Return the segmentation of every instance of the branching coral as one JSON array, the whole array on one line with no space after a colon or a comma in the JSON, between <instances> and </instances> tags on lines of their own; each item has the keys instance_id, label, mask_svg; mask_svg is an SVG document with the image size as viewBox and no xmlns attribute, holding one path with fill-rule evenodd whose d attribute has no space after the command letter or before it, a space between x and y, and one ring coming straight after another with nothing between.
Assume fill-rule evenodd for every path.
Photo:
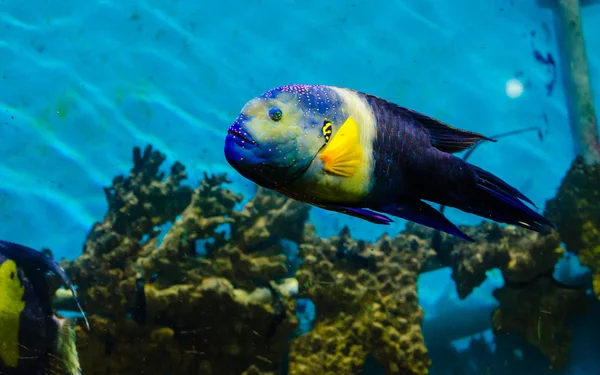
<instances>
[{"instance_id":1,"label":"branching coral","mask_svg":"<svg viewBox=\"0 0 600 375\"><path fill-rule=\"evenodd\" d=\"M134 167L128 177L118 176L106 191L109 209L104 221L94 225L85 244L83 254L73 262L63 262L77 286L89 312L93 314L91 332L79 331L83 371L88 374L123 373L159 373L180 374L195 373L216 374L260 371L266 374L277 370L286 348L288 336L296 329L297 321L294 315L295 300L284 300L285 288L273 281L284 279L288 273L285 256L281 254L276 238L298 239L307 217L308 208L265 192L259 193L240 212L233 209L243 198L220 186L228 180L223 176L207 176L195 190L179 184L185 178L184 167L176 162L167 178L157 171L165 156L148 147L142 155L137 148L134 152ZM173 221L173 226L160 242L158 226ZM231 239L217 229L224 224L231 225ZM196 256L202 240L207 240L205 257ZM248 249L250 243L266 243L261 249ZM127 317L132 313L137 323Z\"/></svg>"},{"instance_id":2,"label":"branching coral","mask_svg":"<svg viewBox=\"0 0 600 375\"><path fill-rule=\"evenodd\" d=\"M494 312L492 324L497 332L515 332L546 355L554 367L559 368L565 364L568 358L571 341L571 331L569 318L585 310L585 289L567 289L558 285L552 278L555 265L565 252L555 231L549 235L543 235L512 226L501 227L497 224L488 222L476 227L463 227L466 233L477 241L473 243L462 241L445 234L438 234L437 250L449 253L446 259L453 271L452 276L456 283L459 296L463 298L469 295L471 291L485 280L487 270L494 268L501 269L506 285L494 294L500 303L500 308ZM430 230L412 224L407 227L424 238L433 237Z\"/></svg>"},{"instance_id":3,"label":"branching coral","mask_svg":"<svg viewBox=\"0 0 600 375\"><path fill-rule=\"evenodd\" d=\"M512 226L501 226L496 223L485 222L478 226L469 227L465 226L460 228L476 242L467 242L443 233L433 233L431 229L409 223L406 230L424 238L437 238L433 247L439 253L443 253L441 266L448 266L452 268L453 272L452 276L456 283L459 297L465 298L478 286L485 280L487 271L496 268L501 269L504 279L512 283L524 283L534 280L539 276L552 271L556 263L564 255L564 250L560 245L558 235L554 232L548 235L543 235L530 231Z\"/></svg>"},{"instance_id":4,"label":"branching coral","mask_svg":"<svg viewBox=\"0 0 600 375\"><path fill-rule=\"evenodd\" d=\"M285 197L273 191L259 187L255 196L249 203L244 206L241 212L235 212L236 221L232 225L232 239L241 246L254 248L272 244L275 240L286 239L300 243L302 239L304 225L308 218L309 206L294 200Z\"/></svg>"},{"instance_id":5,"label":"branching coral","mask_svg":"<svg viewBox=\"0 0 600 375\"><path fill-rule=\"evenodd\" d=\"M428 246L426 241L404 232L394 239L384 236L374 244L354 241L346 228L339 236L321 240L314 233L312 226L307 226L305 241L300 247L300 255L304 261L296 276L301 286L301 295L312 299L316 306L317 318L312 331L291 342L290 374L357 374L363 368L366 357L369 353L382 364L388 374L427 374L430 362L420 329L423 313L417 299L416 281L419 273L435 254Z\"/></svg>"},{"instance_id":6,"label":"branching coral","mask_svg":"<svg viewBox=\"0 0 600 375\"><path fill-rule=\"evenodd\" d=\"M95 223L87 237L82 256L76 259L73 264L68 265L71 277L78 286L90 310L122 317L129 307L128 303L135 292L135 270L133 266L142 249L140 242L144 235L155 237L161 232L156 227L174 219L190 202L193 189L179 185L186 178L183 165L176 163L172 166L170 176L164 181L164 174L159 172L159 167L165 159L164 155L147 147L142 154L138 148L134 149L133 161L135 165L127 178L119 176L114 179L111 188L104 188L108 206L108 213L102 223Z\"/></svg>"}]
</instances>

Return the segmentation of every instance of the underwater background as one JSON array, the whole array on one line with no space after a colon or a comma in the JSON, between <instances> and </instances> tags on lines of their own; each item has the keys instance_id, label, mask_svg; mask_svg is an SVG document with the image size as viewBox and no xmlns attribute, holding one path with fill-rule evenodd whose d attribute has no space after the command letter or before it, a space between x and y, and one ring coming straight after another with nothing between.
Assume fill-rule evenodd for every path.
<instances>
[{"instance_id":1,"label":"underwater background","mask_svg":"<svg viewBox=\"0 0 600 375\"><path fill-rule=\"evenodd\" d=\"M491 136L536 126L536 130L501 139L498 143L481 145L468 161L494 173L517 188L541 207L555 196L575 156L572 141L552 10L531 1L496 0L482 1L364 1L268 0L207 2L183 0L157 1L29 1L1 0L0 13L0 238L40 249L50 248L55 259L78 259L94 223L102 221L109 208L104 188L112 185L114 176L127 175L132 167L132 149L149 145L165 155L160 168L167 173L175 161L184 165L187 178L180 184L194 188L209 174L225 173L230 182L223 186L244 198L231 201L239 211L258 193L255 185L231 170L223 155L225 133L246 101L273 87L293 83L325 84L350 88L370 93L430 115L456 127ZM504 284L499 270L488 270L488 279L464 300L459 299L450 267L420 274L417 297L424 312L423 334L432 363L429 373L436 375L479 374L600 374L600 308L594 300L587 312L572 321L574 333L568 363L553 372L548 358L516 334L493 338L490 315L499 305L492 292ZM312 207L307 211L317 237L330 238L346 227L354 240L373 242L387 232L392 238L407 226L402 219L389 226L378 226ZM582 19L596 109L600 106L600 6L592 1L582 7ZM479 225L482 219L447 208L447 217L457 224ZM368 373L381 373L380 365L368 362ZM168 220L161 224L164 233L172 226Z\"/></svg>"}]
</instances>

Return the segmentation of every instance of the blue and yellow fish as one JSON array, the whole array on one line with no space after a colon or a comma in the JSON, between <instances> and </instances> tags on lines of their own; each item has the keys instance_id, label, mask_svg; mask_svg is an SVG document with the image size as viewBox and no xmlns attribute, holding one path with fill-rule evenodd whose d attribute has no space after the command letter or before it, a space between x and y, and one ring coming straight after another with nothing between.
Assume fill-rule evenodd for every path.
<instances>
[{"instance_id":1,"label":"blue and yellow fish","mask_svg":"<svg viewBox=\"0 0 600 375\"><path fill-rule=\"evenodd\" d=\"M534 204L519 191L491 173L464 161L453 154L467 149L482 140L495 141L480 134L454 128L425 115L374 96L344 88L319 85L288 85L272 89L248 102L229 129L224 148L226 159L240 174L261 186L277 191L297 200L380 224L388 224L392 221L385 214L402 218L473 241L442 214L424 201L435 202L499 222L517 225L537 232L548 233L553 224L524 203Z\"/></svg>"},{"instance_id":2,"label":"blue and yellow fish","mask_svg":"<svg viewBox=\"0 0 600 375\"><path fill-rule=\"evenodd\" d=\"M75 324L73 320L61 318L54 313L45 275L47 271L55 272L71 290L79 307L79 302L73 286L62 268L45 254L24 246L0 240L0 374L13 375L72 375L81 374L75 342Z\"/></svg>"}]
</instances>

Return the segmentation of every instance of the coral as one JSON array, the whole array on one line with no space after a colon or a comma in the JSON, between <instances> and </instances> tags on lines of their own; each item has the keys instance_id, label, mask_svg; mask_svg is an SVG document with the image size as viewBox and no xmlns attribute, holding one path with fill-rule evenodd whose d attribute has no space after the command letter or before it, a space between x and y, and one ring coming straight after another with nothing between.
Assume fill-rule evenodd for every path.
<instances>
[{"instance_id":1,"label":"coral","mask_svg":"<svg viewBox=\"0 0 600 375\"><path fill-rule=\"evenodd\" d=\"M258 187L257 193L253 199L243 207L241 212L236 212L236 220L232 226L232 239L242 246L260 247L284 237L299 244L302 240L304 224L308 220L309 206L294 200L285 197L273 191Z\"/></svg>"},{"instance_id":2,"label":"coral","mask_svg":"<svg viewBox=\"0 0 600 375\"><path fill-rule=\"evenodd\" d=\"M553 368L560 369L565 365L568 359L571 346L572 332L570 325L570 319L577 314L582 314L586 309L588 300L584 289L572 289L562 288L554 283L550 277L542 277L523 287L516 287L506 286L496 291L495 296L500 302L500 308L495 311L492 319L495 332L516 332L548 357Z\"/></svg>"},{"instance_id":3,"label":"coral","mask_svg":"<svg viewBox=\"0 0 600 375\"><path fill-rule=\"evenodd\" d=\"M147 289L148 305L148 315L154 317L150 320L162 321L163 325L153 324L139 325L130 320L118 322L95 316L91 321L93 332L79 331L79 347L82 366L86 374L104 374L109 373L130 374L137 373L160 374L168 373L172 375L196 373L203 374L242 374L251 363L254 370L247 373L265 374L274 373L285 347L281 342L287 340L287 335L295 329L296 322L292 319L287 319L279 326L275 337L268 337L273 312L263 300L236 289L224 278L206 278L201 285L174 286L166 290ZM293 306L290 306L289 316L293 316ZM273 369L260 372L263 367Z\"/></svg>"},{"instance_id":4,"label":"coral","mask_svg":"<svg viewBox=\"0 0 600 375\"><path fill-rule=\"evenodd\" d=\"M66 264L72 279L85 299L89 310L122 316L128 308L127 302L135 292L135 271L132 266L142 248L140 242L145 234L155 238L160 232L157 228L176 217L191 201L193 189L179 185L186 178L183 165L176 163L172 166L170 176L163 182L164 174L158 172L160 166L165 159L165 155L153 150L148 146L142 155L139 148L134 149L133 159L134 165L128 177L120 176L114 178L112 186L104 189L108 206L108 212L102 223L95 223L87 237L82 255L71 264Z\"/></svg>"},{"instance_id":5,"label":"coral","mask_svg":"<svg viewBox=\"0 0 600 375\"><path fill-rule=\"evenodd\" d=\"M115 178L111 187L105 189L109 209L102 223L95 223L87 237L81 257L63 262L91 316L92 331L78 330L81 363L85 374L130 373L274 374L289 366L289 374L361 374L368 358L374 358L388 374L426 375L431 364L420 329L424 314L417 300L417 275L444 266L452 267L459 295L463 298L485 280L487 270L500 268L508 285L496 294L502 305L493 317L499 332L517 332L560 365L571 338L564 322L574 313L578 295L544 284L563 251L556 233L544 236L523 229L491 223L461 228L477 242L470 243L410 222L397 237L383 236L374 243L353 240L346 227L339 235L326 239L318 237L308 220L309 206L260 187L255 196L238 210L243 198L222 186L229 182L225 175L205 175L196 188L182 185L186 170L179 162L173 165L168 176L158 171L166 157L149 146L142 152L134 148L134 166L129 175ZM315 304L317 314L312 331L291 339L299 323L295 315L296 297L310 298ZM553 313L544 320L546 338L562 335L565 341L547 340L542 342L530 333L540 314L533 309L536 300ZM300 265L285 257L283 239L298 244ZM68 305L68 296L62 295L56 304ZM514 308L527 299L527 308Z\"/></svg>"},{"instance_id":6,"label":"coral","mask_svg":"<svg viewBox=\"0 0 600 375\"><path fill-rule=\"evenodd\" d=\"M565 244L568 250L578 255L582 264L590 267L594 274L594 291L599 298L600 296L600 164L586 165L580 156L573 163L563 180L555 198L548 201L546 206L550 219L556 223L561 239Z\"/></svg>"},{"instance_id":7,"label":"coral","mask_svg":"<svg viewBox=\"0 0 600 375\"><path fill-rule=\"evenodd\" d=\"M524 283L532 281L541 275L552 271L555 265L564 253L564 249L560 246L560 241L556 232L546 235L541 235L535 232L513 226L501 226L496 223L484 222L480 225L471 227L464 226L460 228L476 242L467 242L444 233L437 233L439 241L434 247L438 253L442 252L446 254L444 266L450 266L453 270L452 276L456 283L459 297L464 298L485 280L487 271L498 267L507 281L513 283ZM433 238L432 230L409 224L406 229L425 238Z\"/></svg>"},{"instance_id":8,"label":"coral","mask_svg":"<svg viewBox=\"0 0 600 375\"><path fill-rule=\"evenodd\" d=\"M124 373L165 373L174 374L273 373L280 365L289 337L299 324L294 314L295 300L290 299L287 260L281 253L280 239L300 240L309 207L262 190L240 212L233 209L243 198L220 186L228 181L224 175L206 176L195 190L180 184L186 177L184 166L174 163L168 178L157 171L166 157L148 146L142 155L139 149L134 149L134 167L128 177L120 176L114 179L112 187L105 189L109 208L103 222L95 224L88 235L83 254L72 262L62 261L74 282L92 319L92 332L79 331L80 353L84 374ZM164 234L157 228L170 222L173 226ZM231 237L218 229L230 225ZM255 243L263 244L260 248L249 249Z\"/></svg>"},{"instance_id":9,"label":"coral","mask_svg":"<svg viewBox=\"0 0 600 375\"><path fill-rule=\"evenodd\" d=\"M347 227L337 236L327 239L317 238L311 225L307 225L304 242L300 247L300 255L303 261L296 276L301 287L301 295L312 299L316 307L317 316L313 330L299 337L291 343L290 356L290 374L353 374L360 373L365 364L366 357L369 353L384 367L387 374L427 374L430 362L420 329L423 313L418 303L416 285L418 275L435 254L429 247L426 241L408 233L404 233L392 239L384 235L374 244L352 240Z\"/></svg>"},{"instance_id":10,"label":"coral","mask_svg":"<svg viewBox=\"0 0 600 375\"><path fill-rule=\"evenodd\" d=\"M437 250L450 253L444 258L453 271L452 276L456 283L459 297L464 298L485 280L487 269L500 268L506 285L494 293L501 306L493 314L493 325L497 333L508 332L515 332L546 355L554 367L559 368L565 364L568 358L571 342L570 317L586 310L585 289L568 289L560 287L552 278L554 267L564 253L557 232L544 235L512 226L501 226L495 223L485 222L475 227L461 227L467 234L477 241L473 243L462 241L446 234L438 234ZM415 226L411 224L406 228L425 238L434 237L430 229Z\"/></svg>"}]
</instances>

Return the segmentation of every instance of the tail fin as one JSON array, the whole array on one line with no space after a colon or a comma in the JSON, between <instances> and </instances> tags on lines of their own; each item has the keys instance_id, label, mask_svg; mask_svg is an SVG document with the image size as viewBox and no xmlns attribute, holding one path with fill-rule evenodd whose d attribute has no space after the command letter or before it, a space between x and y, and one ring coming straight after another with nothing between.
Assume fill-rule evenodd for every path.
<instances>
[{"instance_id":1,"label":"tail fin","mask_svg":"<svg viewBox=\"0 0 600 375\"><path fill-rule=\"evenodd\" d=\"M546 234L550 232L550 228L555 228L554 224L550 221L524 204L522 201L529 203L535 207L532 201L516 189L492 174L476 166L470 165L479 177L476 189L476 196L473 201L478 203L475 205L461 209L495 221L515 225L541 233Z\"/></svg>"},{"instance_id":2,"label":"tail fin","mask_svg":"<svg viewBox=\"0 0 600 375\"><path fill-rule=\"evenodd\" d=\"M54 318L58 320L58 328L56 346L56 353L50 356L49 361L52 374L65 375L81 375L81 370L76 345L76 322L72 319L62 319Z\"/></svg>"}]
</instances>

